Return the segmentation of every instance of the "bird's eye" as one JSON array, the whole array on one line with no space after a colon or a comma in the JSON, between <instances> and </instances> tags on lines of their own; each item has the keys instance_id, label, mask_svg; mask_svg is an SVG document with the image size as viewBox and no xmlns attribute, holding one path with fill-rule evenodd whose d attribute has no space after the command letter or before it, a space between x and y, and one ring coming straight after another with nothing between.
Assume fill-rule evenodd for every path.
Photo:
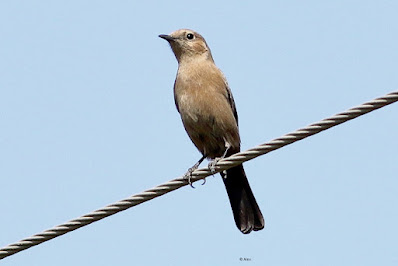
<instances>
[{"instance_id":1,"label":"bird's eye","mask_svg":"<svg viewBox=\"0 0 398 266\"><path fill-rule=\"evenodd\" d=\"M187 39L192 40L194 37L195 36L191 33L189 33L186 35Z\"/></svg>"}]
</instances>

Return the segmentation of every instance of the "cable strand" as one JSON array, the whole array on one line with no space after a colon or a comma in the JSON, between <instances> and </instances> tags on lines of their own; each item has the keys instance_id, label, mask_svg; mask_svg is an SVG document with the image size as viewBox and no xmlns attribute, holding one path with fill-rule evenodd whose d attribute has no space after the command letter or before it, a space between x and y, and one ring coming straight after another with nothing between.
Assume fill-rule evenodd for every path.
<instances>
[{"instance_id":1,"label":"cable strand","mask_svg":"<svg viewBox=\"0 0 398 266\"><path fill-rule=\"evenodd\" d=\"M47 230L4 247L0 249L0 260L4 258L72 231L117 213L163 195L187 185L188 181L185 177L180 177L147 190L143 192L117 202ZM384 96L373 100L343 112L287 134L263 144L242 152L233 155L227 158L220 160L214 165L216 172L220 172L280 148L321 132L325 130L353 119L370 112L395 102L398 101L398 91L394 91ZM202 168L194 171L192 174L191 182L195 182L215 173L207 168Z\"/></svg>"}]
</instances>

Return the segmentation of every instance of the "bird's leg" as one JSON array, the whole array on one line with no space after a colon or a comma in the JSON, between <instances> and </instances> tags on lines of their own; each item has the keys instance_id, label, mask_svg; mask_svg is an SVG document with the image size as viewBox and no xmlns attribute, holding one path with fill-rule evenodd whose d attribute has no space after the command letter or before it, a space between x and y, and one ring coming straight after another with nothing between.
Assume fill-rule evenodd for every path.
<instances>
[{"instance_id":1,"label":"bird's leg","mask_svg":"<svg viewBox=\"0 0 398 266\"><path fill-rule=\"evenodd\" d=\"M227 153L231 146L232 145L228 142L225 142L225 147L226 149L224 153L220 159L224 159L226 157Z\"/></svg>"},{"instance_id":2,"label":"bird's leg","mask_svg":"<svg viewBox=\"0 0 398 266\"><path fill-rule=\"evenodd\" d=\"M184 178L187 178L188 180L189 185L193 188L195 187L193 186L191 181L192 173L196 170L206 157L204 154L192 167L188 169L188 171L184 174Z\"/></svg>"},{"instance_id":3,"label":"bird's leg","mask_svg":"<svg viewBox=\"0 0 398 266\"><path fill-rule=\"evenodd\" d=\"M217 157L212 160L209 164L208 166L209 170L212 172L213 176L216 171L215 166L219 160L224 159L226 157L227 153L231 146L232 145L228 142L225 142L225 146L226 150L225 151L221 157Z\"/></svg>"},{"instance_id":4,"label":"bird's leg","mask_svg":"<svg viewBox=\"0 0 398 266\"><path fill-rule=\"evenodd\" d=\"M198 161L198 162L194 164L191 168L188 169L188 172L191 173L196 170L206 157L207 156L202 156Z\"/></svg>"}]
</instances>

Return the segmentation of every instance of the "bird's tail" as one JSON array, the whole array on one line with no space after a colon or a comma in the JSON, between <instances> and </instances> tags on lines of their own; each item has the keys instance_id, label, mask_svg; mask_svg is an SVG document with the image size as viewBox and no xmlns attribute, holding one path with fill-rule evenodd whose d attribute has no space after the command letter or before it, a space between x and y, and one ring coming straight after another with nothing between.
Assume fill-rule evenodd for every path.
<instances>
[{"instance_id":1,"label":"bird's tail","mask_svg":"<svg viewBox=\"0 0 398 266\"><path fill-rule=\"evenodd\" d=\"M247 234L253 230L255 231L263 229L265 225L264 219L257 203L251 189L242 164L237 166L226 170L226 175L224 171L221 174L223 180L226 188L234 216L235 222L238 228L242 233Z\"/></svg>"}]
</instances>

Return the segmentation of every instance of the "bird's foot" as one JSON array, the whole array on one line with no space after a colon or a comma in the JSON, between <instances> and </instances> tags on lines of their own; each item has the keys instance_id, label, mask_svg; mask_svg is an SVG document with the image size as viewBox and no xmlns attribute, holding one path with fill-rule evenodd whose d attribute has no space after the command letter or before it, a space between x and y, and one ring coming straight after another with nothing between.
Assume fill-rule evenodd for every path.
<instances>
[{"instance_id":1,"label":"bird's foot","mask_svg":"<svg viewBox=\"0 0 398 266\"><path fill-rule=\"evenodd\" d=\"M215 158L208 164L208 168L211 172L213 176L216 172L216 164L223 158L217 158L219 157Z\"/></svg>"},{"instance_id":2,"label":"bird's foot","mask_svg":"<svg viewBox=\"0 0 398 266\"><path fill-rule=\"evenodd\" d=\"M205 158L205 156L204 155L201 159L190 168L188 170L184 175L184 178L188 180L189 185L193 188L195 188L192 183L191 181L192 177L192 173L196 170L197 170L200 164ZM202 185L206 182L204 180L204 183Z\"/></svg>"},{"instance_id":3,"label":"bird's foot","mask_svg":"<svg viewBox=\"0 0 398 266\"><path fill-rule=\"evenodd\" d=\"M197 168L192 167L188 169L188 170L183 176L184 179L187 179L189 185L193 188L196 188L193 185L192 180L191 182L192 176L192 172L196 170Z\"/></svg>"},{"instance_id":4,"label":"bird's foot","mask_svg":"<svg viewBox=\"0 0 398 266\"><path fill-rule=\"evenodd\" d=\"M204 154L199 160L197 163L196 163L190 168L188 170L184 175L183 177L188 180L189 185L193 188L195 188L192 184L191 180L192 178L192 173L196 170L197 170L199 166L203 161L206 157ZM206 182L206 181L205 178L202 184L203 186Z\"/></svg>"}]
</instances>

